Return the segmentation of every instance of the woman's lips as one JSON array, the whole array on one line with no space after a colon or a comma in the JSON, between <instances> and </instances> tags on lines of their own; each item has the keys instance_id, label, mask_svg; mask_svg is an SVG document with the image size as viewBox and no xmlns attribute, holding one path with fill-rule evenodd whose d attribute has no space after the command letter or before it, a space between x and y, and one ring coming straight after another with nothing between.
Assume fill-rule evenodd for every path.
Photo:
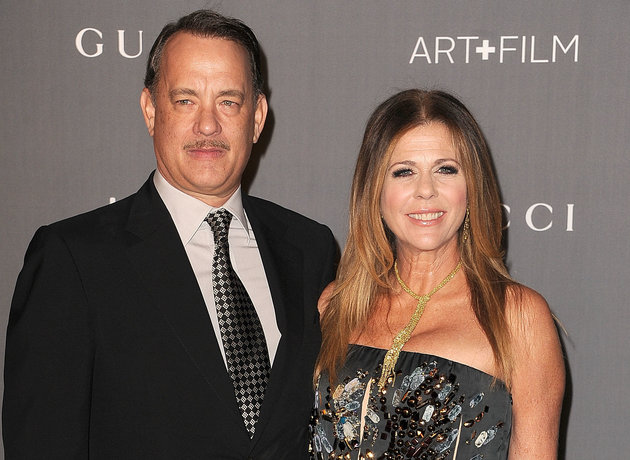
<instances>
[{"instance_id":1,"label":"woman's lips","mask_svg":"<svg viewBox=\"0 0 630 460\"><path fill-rule=\"evenodd\" d=\"M428 212L412 213L406 214L412 219L424 222L429 222L437 220L445 214L443 211L438 211L434 212Z\"/></svg>"}]
</instances>

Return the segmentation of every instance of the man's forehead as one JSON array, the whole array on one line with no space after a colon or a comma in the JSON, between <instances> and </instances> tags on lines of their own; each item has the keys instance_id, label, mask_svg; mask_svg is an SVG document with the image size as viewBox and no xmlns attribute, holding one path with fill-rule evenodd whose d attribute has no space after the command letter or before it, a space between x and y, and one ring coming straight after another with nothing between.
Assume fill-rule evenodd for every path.
<instances>
[{"instance_id":1,"label":"man's forehead","mask_svg":"<svg viewBox=\"0 0 630 460\"><path fill-rule=\"evenodd\" d=\"M168 56L170 51L172 55L172 49L175 47L196 49L201 45L202 47L215 45L233 49L232 52L238 49L248 63L248 52L244 45L237 41L227 38L210 35L199 34L188 31L178 31L170 37L168 39L164 46L162 53L162 59Z\"/></svg>"},{"instance_id":2,"label":"man's forehead","mask_svg":"<svg viewBox=\"0 0 630 460\"><path fill-rule=\"evenodd\" d=\"M244 46L237 42L219 37L199 35L183 31L175 34L167 41L162 53L162 68L168 68L168 72L181 70L181 66L198 65L202 68L203 63L224 62L232 73L242 70L244 77L251 81L251 65L248 53Z\"/></svg>"}]
</instances>

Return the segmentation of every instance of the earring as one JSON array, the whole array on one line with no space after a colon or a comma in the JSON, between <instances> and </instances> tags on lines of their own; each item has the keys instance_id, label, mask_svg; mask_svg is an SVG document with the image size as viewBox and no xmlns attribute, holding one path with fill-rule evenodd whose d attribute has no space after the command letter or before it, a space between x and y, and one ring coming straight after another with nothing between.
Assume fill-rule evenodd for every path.
<instances>
[{"instance_id":1,"label":"earring","mask_svg":"<svg viewBox=\"0 0 630 460\"><path fill-rule=\"evenodd\" d=\"M466 212L465 219L464 219L462 235L462 239L464 242L468 240L470 236L470 214L469 209L467 206Z\"/></svg>"}]
</instances>

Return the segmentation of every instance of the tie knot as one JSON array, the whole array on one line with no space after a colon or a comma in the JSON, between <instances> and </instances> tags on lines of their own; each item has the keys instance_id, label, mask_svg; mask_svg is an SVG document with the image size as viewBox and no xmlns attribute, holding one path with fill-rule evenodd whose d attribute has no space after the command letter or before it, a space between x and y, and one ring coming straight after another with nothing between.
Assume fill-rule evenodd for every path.
<instances>
[{"instance_id":1,"label":"tie knot","mask_svg":"<svg viewBox=\"0 0 630 460\"><path fill-rule=\"evenodd\" d=\"M215 244L227 244L228 233L229 225L232 219L232 214L224 208L220 208L215 212L208 214L205 220L207 221L214 235Z\"/></svg>"}]
</instances>

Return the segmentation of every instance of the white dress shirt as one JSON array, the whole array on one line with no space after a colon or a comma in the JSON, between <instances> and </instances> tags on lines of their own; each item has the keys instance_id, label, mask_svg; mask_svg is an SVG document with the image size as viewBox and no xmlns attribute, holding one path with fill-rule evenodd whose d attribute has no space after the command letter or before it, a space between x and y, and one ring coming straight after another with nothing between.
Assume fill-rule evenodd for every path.
<instances>
[{"instance_id":1,"label":"white dress shirt","mask_svg":"<svg viewBox=\"0 0 630 460\"><path fill-rule=\"evenodd\" d=\"M209 213L217 209L177 189L167 182L156 169L154 176L154 183L174 222L192 267L205 302L224 361L226 360L219 327L212 285L212 263L214 251L214 240L212 231L205 219ZM240 186L222 207L229 211L233 216L229 229L228 238L230 257L234 269L249 294L262 325L266 340L271 364L273 362L281 335L277 325L276 316L266 275L255 237L242 205Z\"/></svg>"}]
</instances>

